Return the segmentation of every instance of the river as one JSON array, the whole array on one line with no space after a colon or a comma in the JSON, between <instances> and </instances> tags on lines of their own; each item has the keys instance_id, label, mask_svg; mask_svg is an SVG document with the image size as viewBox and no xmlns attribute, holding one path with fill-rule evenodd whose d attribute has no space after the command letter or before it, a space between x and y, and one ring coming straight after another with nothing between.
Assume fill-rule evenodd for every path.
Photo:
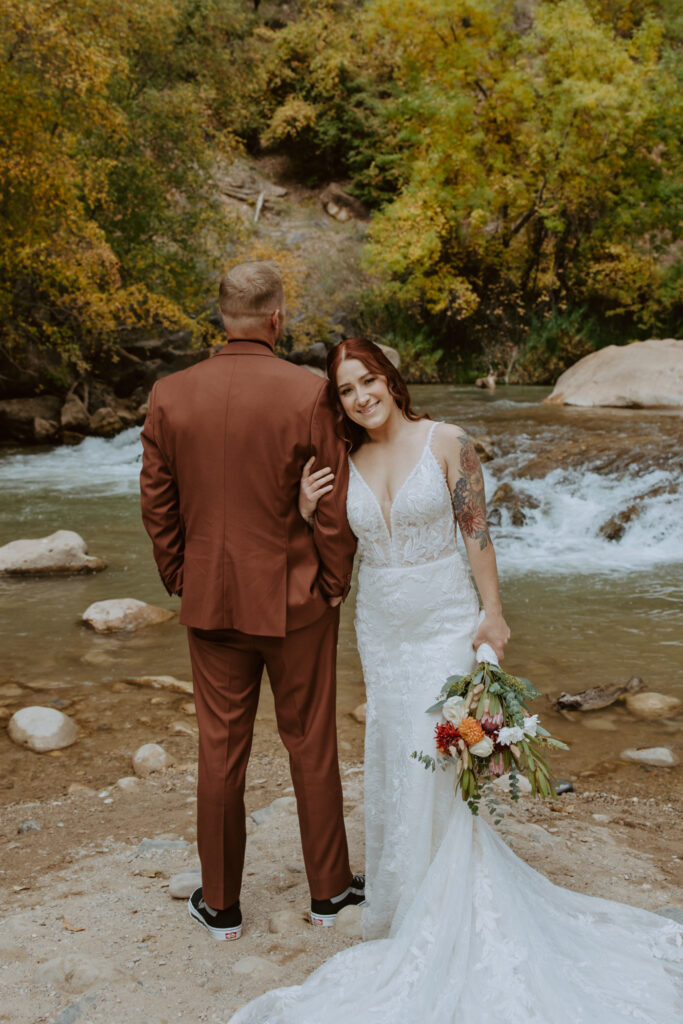
<instances>
[{"instance_id":1,"label":"river","mask_svg":"<svg viewBox=\"0 0 683 1024\"><path fill-rule=\"evenodd\" d=\"M488 498L503 481L527 493L536 503L521 526L513 526L505 510L492 532L499 562L504 609L513 634L505 667L529 676L546 696L641 676L650 690L680 694L683 636L683 512L680 490L681 414L670 410L586 410L542 405L547 388L499 388L494 394L453 386L412 386L415 404L435 418L459 423L472 433L490 437L495 457L484 466ZM66 578L7 578L0 580L2 674L19 682L56 681L76 692L134 675L167 674L190 678L184 631L172 623L130 635L97 636L83 626L78 618L91 601L127 596L173 608L155 573L150 545L140 523L137 497L140 450L137 428L109 440L90 437L77 446L34 450L7 448L0 452L0 545L21 537L43 536L61 528L75 530L87 540L90 553L105 558L109 569L96 575ZM560 766L568 772L615 757L626 746L677 745L677 723L636 722L621 706L568 719L557 715L541 697L538 708L549 727L573 745ZM341 721L363 698L362 677L353 641L353 595L343 608L339 664ZM619 540L608 541L599 532L602 523L634 504L638 509Z\"/></svg>"}]
</instances>

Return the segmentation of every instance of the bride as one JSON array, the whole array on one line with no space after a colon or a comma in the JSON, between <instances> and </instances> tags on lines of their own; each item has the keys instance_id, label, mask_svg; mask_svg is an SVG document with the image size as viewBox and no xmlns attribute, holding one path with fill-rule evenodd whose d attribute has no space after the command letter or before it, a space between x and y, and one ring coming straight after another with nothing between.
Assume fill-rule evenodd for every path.
<instances>
[{"instance_id":1,"label":"bride","mask_svg":"<svg viewBox=\"0 0 683 1024\"><path fill-rule=\"evenodd\" d=\"M680 1019L681 937L677 924L644 911L556 887L515 856L489 825L474 817L454 791L451 772L426 772L409 755L414 750L432 750L434 721L425 712L449 674L470 672L476 647L485 641L501 656L509 635L499 600L495 557L487 529L482 472L472 443L460 428L415 415L403 379L375 344L354 338L335 347L328 358L328 372L339 399L339 423L350 443L347 515L358 540L359 565L356 628L367 693L365 788L367 901L362 922L365 942L333 956L301 985L273 990L239 1010L230 1024L536 1024L672 1024ZM308 517L330 484L326 471L311 473L308 465L302 481L300 509ZM484 607L481 625L478 600L457 544L456 521Z\"/></svg>"}]
</instances>

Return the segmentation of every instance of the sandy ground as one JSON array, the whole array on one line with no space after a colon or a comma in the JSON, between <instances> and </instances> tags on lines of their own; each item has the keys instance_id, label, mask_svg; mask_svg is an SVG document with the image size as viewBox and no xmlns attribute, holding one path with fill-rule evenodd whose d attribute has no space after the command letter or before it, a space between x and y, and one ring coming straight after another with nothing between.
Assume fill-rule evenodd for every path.
<instances>
[{"instance_id":1,"label":"sandy ground","mask_svg":"<svg viewBox=\"0 0 683 1024\"><path fill-rule=\"evenodd\" d=\"M287 763L274 738L270 707L265 700L248 778L248 814L278 802L260 826L250 817L245 885L243 890L244 932L239 942L216 943L188 916L185 900L171 898L168 885L175 874L199 868L195 840L195 736L173 733L177 698L153 696L147 691L135 699L150 708L150 716L132 714L127 743L100 753L96 726L73 747L55 756L35 754L16 747L4 736L6 802L0 813L2 896L0 1020L20 1024L168 1024L175 1020L225 1022L240 1005L274 985L297 983L331 954L358 939L352 934L311 927L305 919L308 897ZM595 791L595 777L575 781L576 792L542 804L527 797L507 812L502 827L516 852L557 884L683 917L680 883L683 828L678 810L665 798L670 773L635 768L630 781L618 791ZM348 832L354 870L363 869L362 763L359 756L342 762ZM123 791L116 780L131 773L129 756L137 741L164 739L175 760L174 766ZM344 744L359 749L363 728L345 718L341 735L355 729L356 742ZM281 911L287 911L284 932L274 932Z\"/></svg>"}]
</instances>

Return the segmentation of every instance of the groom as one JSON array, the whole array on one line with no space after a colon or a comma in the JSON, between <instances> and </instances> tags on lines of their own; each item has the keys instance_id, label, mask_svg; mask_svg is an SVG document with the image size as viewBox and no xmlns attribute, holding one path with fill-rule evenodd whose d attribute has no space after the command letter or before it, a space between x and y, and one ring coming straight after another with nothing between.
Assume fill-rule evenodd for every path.
<instances>
[{"instance_id":1,"label":"groom","mask_svg":"<svg viewBox=\"0 0 683 1024\"><path fill-rule=\"evenodd\" d=\"M188 911L217 939L239 938L242 922L239 900L246 842L244 789L262 673L266 668L274 696L279 733L289 754L314 923L333 923L336 912L348 904L362 902L364 881L350 872L337 753L335 709L335 665L340 603L349 590L355 542L345 518L346 463L325 381L275 356L273 348L284 332L285 302L280 274L273 264L260 262L235 266L220 282L219 304L228 342L214 357L155 383L143 431L142 518L153 543L155 559L166 590L181 597L180 622L187 626L199 733L197 832L203 884L190 898ZM311 527L298 515L297 500L302 468L311 455L335 473L335 490L321 499Z\"/></svg>"}]
</instances>

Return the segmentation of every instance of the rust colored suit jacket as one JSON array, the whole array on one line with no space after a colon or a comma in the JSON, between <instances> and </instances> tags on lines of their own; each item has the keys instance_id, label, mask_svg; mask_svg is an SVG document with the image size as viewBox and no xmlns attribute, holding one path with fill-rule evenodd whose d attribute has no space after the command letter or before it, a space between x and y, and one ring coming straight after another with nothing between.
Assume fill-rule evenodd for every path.
<instances>
[{"instance_id":1,"label":"rust colored suit jacket","mask_svg":"<svg viewBox=\"0 0 683 1024\"><path fill-rule=\"evenodd\" d=\"M279 636L315 621L327 609L326 598L347 596L356 544L344 514L349 471L343 445L336 436L326 381L275 356L265 342L233 340L214 357L155 382L142 434L141 502L143 522L153 542L156 563L167 592L181 595L180 623L202 629L234 629L254 635ZM335 471L334 490L320 500L312 530L301 518L296 504L303 464L315 453L315 469L328 465Z\"/></svg>"}]
</instances>

